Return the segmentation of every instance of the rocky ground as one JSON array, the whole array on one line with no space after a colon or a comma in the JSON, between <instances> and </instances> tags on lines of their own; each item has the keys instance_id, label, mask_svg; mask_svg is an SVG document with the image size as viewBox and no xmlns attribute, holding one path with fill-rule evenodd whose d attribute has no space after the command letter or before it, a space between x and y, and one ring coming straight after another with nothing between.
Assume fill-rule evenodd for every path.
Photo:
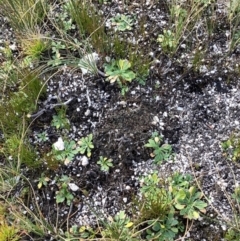
<instances>
[{"instance_id":1,"label":"rocky ground","mask_svg":"<svg viewBox=\"0 0 240 241\"><path fill-rule=\"evenodd\" d=\"M69 224L86 225L95 225L99 217L114 216L119 210L124 210L131 215L130 209L133 196L138 194L140 185L139 178L157 169L160 177L166 177L177 171L183 173L190 173L195 177L204 194L211 201L206 214L207 218L200 221L194 222L185 240L203 241L208 240L223 240L223 234L226 228L223 222L216 220L231 219L233 211L226 194L230 196L240 179L239 164L228 160L223 154L221 143L229 138L232 133L238 133L240 128L239 122L240 110L239 49L237 48L229 54L228 26L224 22L226 9L225 4L215 3L215 11L218 18L217 26L211 38L207 36L202 21L196 27L192 44L196 46L192 52L187 49L188 42L183 42L175 56L170 57L162 53L160 46L156 42L157 35L167 26L168 20L166 5L160 1L141 3L133 1L127 5L119 1L112 1L104 5L95 3L99 10L108 18L120 13L136 15L138 23L145 18L145 36L134 36L130 30L122 35L139 44L140 48L145 48L152 61L150 73L145 85L131 84L129 92L123 97L116 85L111 85L101 76L82 76L80 71L73 71L66 69L50 78L47 84L47 97L39 102L38 111L50 105L71 100L67 106L67 117L70 121L70 131L57 132L50 124L55 111L50 108L36 119L31 127L31 142L42 152L47 152L60 136L66 135L71 139L77 141L82 137L92 133L94 149L87 165L83 165L81 154L68 164L58 167L54 165L46 167L45 171L50 180L48 186L37 190L38 179L32 180L41 209L51 223L56 222L56 216L59 212L59 222L64 228L66 217L71 216ZM164 137L164 142L172 145L175 155L173 159L158 166L154 165L148 149L144 147L154 130ZM75 198L70 207L62 204L56 206L55 195L56 187L55 178L64 174L68 175L79 189L73 193ZM3 43L7 40L14 46L13 35L5 18L1 18L1 38ZM113 166L108 173L103 173L97 163L99 156L107 156L113 160ZM204 47L205 56L196 68L192 65L195 51ZM44 131L48 132L49 140L44 143L39 143L38 134ZM102 66L97 66L102 70Z\"/></svg>"}]
</instances>

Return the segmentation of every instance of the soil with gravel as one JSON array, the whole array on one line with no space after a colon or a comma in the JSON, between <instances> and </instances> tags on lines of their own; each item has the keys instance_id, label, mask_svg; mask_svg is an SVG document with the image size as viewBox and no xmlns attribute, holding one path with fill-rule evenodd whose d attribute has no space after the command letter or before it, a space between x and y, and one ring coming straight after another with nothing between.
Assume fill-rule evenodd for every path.
<instances>
[{"instance_id":1,"label":"soil with gravel","mask_svg":"<svg viewBox=\"0 0 240 241\"><path fill-rule=\"evenodd\" d=\"M66 101L72 98L71 102L67 105L67 116L70 121L70 130L66 132L69 138L77 141L82 137L92 133L94 148L88 165L82 166L82 155L77 155L75 159L67 165L59 165L48 160L44 171L51 180L49 184L39 190L37 186L37 179L32 180L41 210L50 223L55 223L58 217L59 227L66 228L66 219L70 217L70 225L95 225L99 217L114 216L119 210L125 210L131 216L132 198L139 193L139 178L155 170L159 171L159 176L166 177L175 172L192 174L198 181L205 195L212 201L207 210L206 217L199 221L194 222L186 238L196 241L211 240L222 240L226 229L225 225L218 221L218 217L225 217L230 220L233 214L225 193L231 194L240 178L240 171L238 163L231 162L223 154L221 143L229 138L232 133L238 133L240 128L239 120L240 112L239 49L237 48L229 54L229 40L226 35L227 27L224 20L225 6L217 2L215 7L219 21L211 40L206 35L205 30L201 24L195 29L197 38L193 44L197 47L204 46L206 54L197 70L192 67L193 51L187 51L186 46L182 42L176 56L171 58L163 54L156 40L157 35L163 31L167 26L168 17L166 13L166 4L148 1L143 4L133 1L128 6L118 1L112 1L106 5L96 4L97 8L108 18L112 17L119 13L136 15L138 20L144 18L146 22L146 35L137 38L129 31L123 34L130 39L135 39L141 48L146 48L153 62L146 84L131 83L129 92L123 97L116 85L110 85L102 76L82 76L80 71L73 72L69 69L63 70L49 80L47 86L47 98L39 102L38 111L48 105ZM55 109L49 109L35 120L31 128L31 140L41 153L46 153L50 151L52 145L61 135L51 124L52 117L55 113ZM144 146L155 130L164 137L164 142L172 145L175 155L174 160L155 166L148 150ZM70 207L62 204L56 205L55 192L58 188L54 179L64 174L71 177L73 183L78 186L79 190L72 192L75 198ZM7 40L14 45L14 40L5 19L1 17L1 24L0 28L2 43ZM109 173L102 172L97 164L100 156L105 156L113 160L114 167L110 169ZM46 130L50 138L48 142L39 144L37 134Z\"/></svg>"}]
</instances>

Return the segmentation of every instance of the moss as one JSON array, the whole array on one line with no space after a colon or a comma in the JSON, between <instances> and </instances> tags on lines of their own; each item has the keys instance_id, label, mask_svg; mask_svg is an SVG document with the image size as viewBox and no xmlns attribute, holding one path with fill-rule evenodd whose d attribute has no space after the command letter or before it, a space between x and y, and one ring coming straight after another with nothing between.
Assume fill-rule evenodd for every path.
<instances>
[{"instance_id":1,"label":"moss","mask_svg":"<svg viewBox=\"0 0 240 241\"><path fill-rule=\"evenodd\" d=\"M11 161L19 164L24 164L29 167L36 167L40 165L41 163L38 159L36 152L32 146L31 146L27 140L23 140L21 136L17 134L13 134L9 136L8 135L5 139L5 143L3 145L2 151L8 160L10 156L11 158L10 162Z\"/></svg>"},{"instance_id":2,"label":"moss","mask_svg":"<svg viewBox=\"0 0 240 241\"><path fill-rule=\"evenodd\" d=\"M34 111L36 106L39 95L44 93L45 88L43 88L43 85L40 79L35 73L27 72L25 76L22 76L22 79L18 91L13 93L10 98L10 103L16 113L20 114L27 113Z\"/></svg>"}]
</instances>

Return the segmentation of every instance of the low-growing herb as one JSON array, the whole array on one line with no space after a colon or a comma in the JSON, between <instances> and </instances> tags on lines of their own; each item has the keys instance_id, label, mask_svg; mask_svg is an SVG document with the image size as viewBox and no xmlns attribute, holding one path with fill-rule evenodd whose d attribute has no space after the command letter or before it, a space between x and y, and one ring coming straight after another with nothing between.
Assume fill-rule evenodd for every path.
<instances>
[{"instance_id":1,"label":"low-growing herb","mask_svg":"<svg viewBox=\"0 0 240 241\"><path fill-rule=\"evenodd\" d=\"M148 229L147 230L147 237L146 235L147 240L168 241L173 241L176 236L178 233L178 232L183 230L183 226L182 225L174 216L174 210L172 210L166 217L164 220L155 220L147 223L150 225L152 224L152 227Z\"/></svg>"},{"instance_id":2,"label":"low-growing herb","mask_svg":"<svg viewBox=\"0 0 240 241\"><path fill-rule=\"evenodd\" d=\"M47 185L50 180L47 176L46 177L44 173L42 173L41 176L38 181L38 189L41 189L43 185L44 186L48 186Z\"/></svg>"},{"instance_id":3,"label":"low-growing herb","mask_svg":"<svg viewBox=\"0 0 240 241\"><path fill-rule=\"evenodd\" d=\"M112 168L113 166L112 159L108 159L107 157L100 156L100 158L98 162L96 163L100 165L102 171L108 172L111 166Z\"/></svg>"},{"instance_id":4,"label":"low-growing herb","mask_svg":"<svg viewBox=\"0 0 240 241\"><path fill-rule=\"evenodd\" d=\"M129 16L121 14L117 14L115 17L111 18L111 23L115 28L116 32L117 30L120 31L131 30L132 28L133 23L133 19Z\"/></svg>"},{"instance_id":5,"label":"low-growing herb","mask_svg":"<svg viewBox=\"0 0 240 241\"><path fill-rule=\"evenodd\" d=\"M177 191L177 193L175 193L175 199L174 197L175 203L175 208L179 210L180 210L180 215L184 216L185 218L192 219L198 219L200 215L199 216L199 212L205 213L206 212L205 207L208 205L205 202L200 200L202 197L202 193L198 191L197 191L196 187L192 186L188 189L183 189L183 188Z\"/></svg>"},{"instance_id":6,"label":"low-growing herb","mask_svg":"<svg viewBox=\"0 0 240 241\"><path fill-rule=\"evenodd\" d=\"M51 124L53 126L57 128L55 129L61 129L70 127L69 126L69 121L66 117L66 112L65 108L62 108L57 111L57 115L53 115L53 118Z\"/></svg>"},{"instance_id":7,"label":"low-growing herb","mask_svg":"<svg viewBox=\"0 0 240 241\"><path fill-rule=\"evenodd\" d=\"M59 187L59 191L56 192L56 202L59 203L63 203L66 199L67 205L71 206L70 205L71 203L74 198L74 197L68 189L68 183L69 183L71 179L68 176L64 175L59 179L59 181L57 183Z\"/></svg>"},{"instance_id":8,"label":"low-growing herb","mask_svg":"<svg viewBox=\"0 0 240 241\"><path fill-rule=\"evenodd\" d=\"M176 50L178 43L178 42L174 34L171 30L163 30L163 34L159 35L157 39L157 42L159 42L162 48L165 53L170 52L174 52Z\"/></svg>"},{"instance_id":9,"label":"low-growing herb","mask_svg":"<svg viewBox=\"0 0 240 241\"><path fill-rule=\"evenodd\" d=\"M79 154L80 152L80 147L77 146L75 142L75 141L71 140L73 141L64 141L64 143L63 148L57 148L53 146L53 151L54 157L58 160L62 161L66 164L67 164L74 159L75 155Z\"/></svg>"},{"instance_id":10,"label":"low-growing herb","mask_svg":"<svg viewBox=\"0 0 240 241\"><path fill-rule=\"evenodd\" d=\"M130 70L131 66L131 64L128 60L124 59L121 59L117 61L113 61L109 64L105 64L105 73L107 77L107 79L105 79L111 83L117 82L122 91L123 96L127 91L128 89L126 84L127 82L131 82L136 76L136 74L132 71Z\"/></svg>"},{"instance_id":11,"label":"low-growing herb","mask_svg":"<svg viewBox=\"0 0 240 241\"><path fill-rule=\"evenodd\" d=\"M106 224L106 228L103 230L101 234L102 234L104 238L108 238L111 240L115 240L124 241L129 240L133 241L138 239L130 239L131 235L130 228L131 228L133 224L127 216L124 211L121 211L117 214L116 214L112 221Z\"/></svg>"},{"instance_id":12,"label":"low-growing herb","mask_svg":"<svg viewBox=\"0 0 240 241\"><path fill-rule=\"evenodd\" d=\"M167 161L172 155L172 149L171 145L167 144L162 144L161 146L162 141L162 137L159 136L158 133L154 132L151 138L152 139L149 139L147 144L143 145L146 147L154 149L153 153L151 153L151 156L154 157L154 163L156 164L160 164L164 161Z\"/></svg>"},{"instance_id":13,"label":"low-growing herb","mask_svg":"<svg viewBox=\"0 0 240 241\"><path fill-rule=\"evenodd\" d=\"M48 137L48 133L45 131L42 132L38 134L37 135L37 136L39 140L39 142L44 142L48 140L49 138Z\"/></svg>"},{"instance_id":14,"label":"low-growing herb","mask_svg":"<svg viewBox=\"0 0 240 241\"><path fill-rule=\"evenodd\" d=\"M78 143L80 147L79 150L80 153L83 154L87 153L87 156L90 157L91 155L91 149L95 148L94 147L92 140L93 139L93 135L91 134L90 134L86 137L82 137Z\"/></svg>"}]
</instances>

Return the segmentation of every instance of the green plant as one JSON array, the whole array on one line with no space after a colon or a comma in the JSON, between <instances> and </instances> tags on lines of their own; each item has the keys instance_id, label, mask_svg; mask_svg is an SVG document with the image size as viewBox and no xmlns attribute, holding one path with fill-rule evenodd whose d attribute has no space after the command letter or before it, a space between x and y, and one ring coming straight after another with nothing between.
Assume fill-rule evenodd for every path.
<instances>
[{"instance_id":1,"label":"green plant","mask_svg":"<svg viewBox=\"0 0 240 241\"><path fill-rule=\"evenodd\" d=\"M31 32L26 33L24 37L22 38L21 39L21 43L23 51L23 53L33 60L39 60L40 58L46 50L48 50L50 46L49 42L50 42L46 37L39 32L29 31Z\"/></svg>"},{"instance_id":2,"label":"green plant","mask_svg":"<svg viewBox=\"0 0 240 241\"><path fill-rule=\"evenodd\" d=\"M177 172L172 175L172 176L168 178L168 182L169 182L171 186L171 190L173 188L189 188L191 183L192 183L193 179L193 177L189 174L182 174L178 172Z\"/></svg>"},{"instance_id":3,"label":"green plant","mask_svg":"<svg viewBox=\"0 0 240 241\"><path fill-rule=\"evenodd\" d=\"M107 157L100 156L100 158L98 162L96 163L100 165L102 171L108 172L110 167L113 167L112 159L108 159Z\"/></svg>"},{"instance_id":4,"label":"green plant","mask_svg":"<svg viewBox=\"0 0 240 241\"><path fill-rule=\"evenodd\" d=\"M137 201L137 206L140 211L139 217L140 223L146 220L149 226L147 229L147 234L146 238L149 240L173 240L178 233L183 231L183 225L181 221L182 218L193 219L197 219L201 212L205 212L206 202L201 201L202 193L198 191L195 186L191 186L193 178L188 174L174 173L171 177L159 179L158 175L156 170L152 173L140 180L141 186L140 190L142 197L140 201Z\"/></svg>"},{"instance_id":5,"label":"green plant","mask_svg":"<svg viewBox=\"0 0 240 241\"><path fill-rule=\"evenodd\" d=\"M66 199L67 205L71 206L70 205L71 203L74 198L74 197L70 192L68 189L68 185L71 179L68 176L64 175L59 179L59 181L57 183L59 187L59 191L56 192L56 202L59 203L63 203Z\"/></svg>"},{"instance_id":6,"label":"green plant","mask_svg":"<svg viewBox=\"0 0 240 241\"><path fill-rule=\"evenodd\" d=\"M165 144L161 145L162 139L163 138L159 136L158 133L154 132L152 135L151 139L149 139L147 144L143 145L146 147L155 149L154 150L152 154L151 152L151 156L154 157L154 163L156 164L160 164L164 161L167 161L172 155L172 149L171 145L167 144Z\"/></svg>"},{"instance_id":7,"label":"green plant","mask_svg":"<svg viewBox=\"0 0 240 241\"><path fill-rule=\"evenodd\" d=\"M96 238L97 231L92 228L88 226L87 227L85 226L81 226L79 229L79 233L81 238L89 239L93 239Z\"/></svg>"},{"instance_id":8,"label":"green plant","mask_svg":"<svg viewBox=\"0 0 240 241\"><path fill-rule=\"evenodd\" d=\"M133 19L129 16L122 14L117 14L116 16L110 19L112 25L115 26L115 30L121 31L130 30L132 29L133 21Z\"/></svg>"},{"instance_id":9,"label":"green plant","mask_svg":"<svg viewBox=\"0 0 240 241\"><path fill-rule=\"evenodd\" d=\"M121 59L117 61L113 61L109 64L105 64L105 73L107 77L107 79L105 79L111 83L117 82L122 91L123 96L124 95L128 89L126 85L126 82L131 82L136 76L136 74L132 71L130 70L131 66L131 64L128 60L124 59Z\"/></svg>"},{"instance_id":10,"label":"green plant","mask_svg":"<svg viewBox=\"0 0 240 241\"><path fill-rule=\"evenodd\" d=\"M239 241L240 239L240 231L239 229L229 228L226 233L224 237L226 239L224 240L231 241Z\"/></svg>"},{"instance_id":11,"label":"green plant","mask_svg":"<svg viewBox=\"0 0 240 241\"><path fill-rule=\"evenodd\" d=\"M2 0L0 3L1 9L6 17L7 15L11 25L14 29L20 36L24 34L24 32L30 29L32 30L36 29L38 24L42 23L46 15L48 7L47 8L48 4L46 0L28 0L24 1L20 0Z\"/></svg>"},{"instance_id":12,"label":"green plant","mask_svg":"<svg viewBox=\"0 0 240 241\"><path fill-rule=\"evenodd\" d=\"M104 229L101 233L104 238L109 238L112 240L126 241L130 241L137 240L132 238L130 227L132 227L133 224L127 216L124 211L120 211L119 213L115 215L114 219L113 219L109 222L105 224L105 228Z\"/></svg>"},{"instance_id":13,"label":"green plant","mask_svg":"<svg viewBox=\"0 0 240 241\"><path fill-rule=\"evenodd\" d=\"M148 222L149 225L151 225L151 227L147 229L147 237L146 235L147 240L169 241L173 241L176 236L179 232L179 231L183 231L183 227L181 223L174 217L174 210L171 210L164 220L156 220Z\"/></svg>"},{"instance_id":14,"label":"green plant","mask_svg":"<svg viewBox=\"0 0 240 241\"><path fill-rule=\"evenodd\" d=\"M98 59L99 58L97 53L89 53L91 54L87 54L83 56L84 57L80 59L78 63L78 66L81 68L82 74L85 74L89 72L93 74L96 74L98 71L96 63Z\"/></svg>"},{"instance_id":15,"label":"green plant","mask_svg":"<svg viewBox=\"0 0 240 241\"><path fill-rule=\"evenodd\" d=\"M175 51L178 45L178 41L175 36L173 32L170 30L165 30L164 28L163 33L163 34L158 35L157 42L159 42L162 48L165 53L170 52L171 52Z\"/></svg>"},{"instance_id":16,"label":"green plant","mask_svg":"<svg viewBox=\"0 0 240 241\"><path fill-rule=\"evenodd\" d=\"M12 159L12 162L17 162L19 167L20 167L21 164L25 164L29 167L35 167L39 166L41 162L37 159L37 157L36 150L32 147L27 139L23 139L23 137L17 134L11 134L13 135L6 136L5 143L4 141L3 147L0 151L3 152L6 157Z\"/></svg>"},{"instance_id":17,"label":"green plant","mask_svg":"<svg viewBox=\"0 0 240 241\"><path fill-rule=\"evenodd\" d=\"M150 174L141 180L141 186L140 191L142 195L142 200L137 202L138 209L140 210L140 221L156 219L165 219L166 215L170 212L172 205L172 197L165 188L164 185L165 185L163 181L159 178L156 171L155 171L151 174Z\"/></svg>"},{"instance_id":18,"label":"green plant","mask_svg":"<svg viewBox=\"0 0 240 241\"><path fill-rule=\"evenodd\" d=\"M174 205L176 209L180 210L180 215L184 216L185 218L192 219L198 219L200 215L199 216L199 211L203 213L207 212L206 211L205 208L207 205L208 204L200 200L202 197L202 193L198 191L197 191L196 187L192 186L188 189L188 190L183 188L179 189L174 195L175 197L174 199L175 203Z\"/></svg>"},{"instance_id":19,"label":"green plant","mask_svg":"<svg viewBox=\"0 0 240 241\"><path fill-rule=\"evenodd\" d=\"M87 153L87 156L90 157L91 155L91 149L95 148L94 147L92 140L93 139L93 135L91 134L90 134L86 137L82 137L78 143L80 147L79 150L80 153L83 154Z\"/></svg>"},{"instance_id":20,"label":"green plant","mask_svg":"<svg viewBox=\"0 0 240 241\"><path fill-rule=\"evenodd\" d=\"M106 33L104 27L104 23L105 21L101 15L96 9L94 5L90 3L85 0L81 1L74 0L70 0L68 7L69 14L71 19L76 22L76 25L79 32L78 33L81 39L85 42L85 46L89 47L86 52L93 52L91 47L98 53L102 53L106 51L109 53L111 52L110 44L111 42L110 37Z\"/></svg>"},{"instance_id":21,"label":"green plant","mask_svg":"<svg viewBox=\"0 0 240 241\"><path fill-rule=\"evenodd\" d=\"M236 162L240 160L240 139L238 134L232 134L229 139L223 142L222 143L221 145L224 152L224 156L225 154L227 157L235 162Z\"/></svg>"},{"instance_id":22,"label":"green plant","mask_svg":"<svg viewBox=\"0 0 240 241\"><path fill-rule=\"evenodd\" d=\"M146 197L153 197L153 199L159 190L160 180L156 171L155 171L151 174L150 174L141 180L142 186L140 190Z\"/></svg>"},{"instance_id":23,"label":"green plant","mask_svg":"<svg viewBox=\"0 0 240 241\"><path fill-rule=\"evenodd\" d=\"M64 143L63 148L57 148L57 147L53 145L53 150L52 152L55 158L58 160L62 161L66 164L67 164L74 159L75 155L77 155L80 151L80 147L77 147L76 142L72 140L70 141L64 141Z\"/></svg>"},{"instance_id":24,"label":"green plant","mask_svg":"<svg viewBox=\"0 0 240 241\"><path fill-rule=\"evenodd\" d=\"M20 241L21 237L18 234L19 230L15 227L13 226L9 226L9 225L5 223L1 223L0 228L0 241Z\"/></svg>"},{"instance_id":25,"label":"green plant","mask_svg":"<svg viewBox=\"0 0 240 241\"><path fill-rule=\"evenodd\" d=\"M53 118L51 124L53 126L57 128L55 129L60 129L69 128L69 121L66 117L66 108L63 107L57 110L57 115L53 115Z\"/></svg>"},{"instance_id":26,"label":"green plant","mask_svg":"<svg viewBox=\"0 0 240 241\"><path fill-rule=\"evenodd\" d=\"M38 181L38 186L37 184L39 190L40 189L43 187L41 186L47 186L47 185L50 180L47 176L46 177L44 173L42 173L41 176Z\"/></svg>"},{"instance_id":27,"label":"green plant","mask_svg":"<svg viewBox=\"0 0 240 241\"><path fill-rule=\"evenodd\" d=\"M44 142L48 140L49 138L48 139L48 135L47 131L44 131L38 134L37 135L37 136L39 140L39 142Z\"/></svg>"},{"instance_id":28,"label":"green plant","mask_svg":"<svg viewBox=\"0 0 240 241\"><path fill-rule=\"evenodd\" d=\"M26 113L33 112L36 108L37 101L39 96L43 96L45 92L46 89L43 84L41 80L38 76L38 73L26 71L27 72L23 72L18 76L20 81L21 81L18 90L10 95L10 100L9 102L15 112L15 114L22 115Z\"/></svg>"},{"instance_id":29,"label":"green plant","mask_svg":"<svg viewBox=\"0 0 240 241\"><path fill-rule=\"evenodd\" d=\"M193 219L198 219L200 215L200 212L204 213L206 212L205 207L207 207L207 203L201 200L203 195L202 192L198 191L196 187L192 185L192 183L193 179L191 175L187 174L184 175L180 173L175 173L168 179L169 185L169 191L171 194L173 198L173 202L174 206L177 210L180 210L180 215L184 217L184 218Z\"/></svg>"},{"instance_id":30,"label":"green plant","mask_svg":"<svg viewBox=\"0 0 240 241\"><path fill-rule=\"evenodd\" d=\"M63 57L62 57L60 52L61 50L65 50L66 48L65 44L61 41L52 41L51 46L52 44L51 49L52 47L52 52L54 55L51 60L50 59L47 63L48 66L52 66L54 67L62 64L63 62Z\"/></svg>"},{"instance_id":31,"label":"green plant","mask_svg":"<svg viewBox=\"0 0 240 241\"><path fill-rule=\"evenodd\" d=\"M69 12L71 7L70 4L72 3L68 2L64 2L66 3L63 3L63 12L58 13L57 16L57 21L59 25L64 32L66 32L70 30L74 30L76 27L73 23L72 17L71 19L69 16Z\"/></svg>"},{"instance_id":32,"label":"green plant","mask_svg":"<svg viewBox=\"0 0 240 241\"><path fill-rule=\"evenodd\" d=\"M187 2L176 0L171 0L168 5L169 6L170 18L168 30L164 30L163 34L159 35L158 40L162 46L163 52L168 53L172 55L176 53L179 47L183 41L189 40L194 29L200 18L204 14L208 7L212 2L208 0L198 0L200 1L191 0Z\"/></svg>"},{"instance_id":33,"label":"green plant","mask_svg":"<svg viewBox=\"0 0 240 241\"><path fill-rule=\"evenodd\" d=\"M231 51L239 44L240 40L240 32L238 28L240 21L240 5L239 1L235 0L230 0L228 6L228 18L230 26L230 47L229 51Z\"/></svg>"},{"instance_id":34,"label":"green plant","mask_svg":"<svg viewBox=\"0 0 240 241\"><path fill-rule=\"evenodd\" d=\"M240 187L238 186L234 189L234 194L233 192L232 197L236 202L240 203Z\"/></svg>"}]
</instances>

